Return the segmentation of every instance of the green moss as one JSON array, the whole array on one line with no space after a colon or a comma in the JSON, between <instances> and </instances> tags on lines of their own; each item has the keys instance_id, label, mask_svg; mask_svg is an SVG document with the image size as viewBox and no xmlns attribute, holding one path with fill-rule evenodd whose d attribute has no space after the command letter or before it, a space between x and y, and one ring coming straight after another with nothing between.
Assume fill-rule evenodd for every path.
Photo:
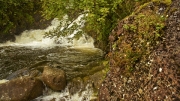
<instances>
[{"instance_id":1,"label":"green moss","mask_svg":"<svg viewBox=\"0 0 180 101\"><path fill-rule=\"evenodd\" d=\"M170 0L151 0L154 2L158 2L163 3L167 5L169 5L173 2Z\"/></svg>"},{"instance_id":2,"label":"green moss","mask_svg":"<svg viewBox=\"0 0 180 101\"><path fill-rule=\"evenodd\" d=\"M166 17L166 13L165 11L160 14L156 12L160 11L159 10L159 6L162 2L160 3L156 1L154 2L147 3L138 8L136 11L136 12L129 16L124 19L121 23L123 24L123 28L118 28L118 30L123 30L123 36L121 33L121 36L118 36L118 39L114 44L112 48L114 49L113 53L111 56L115 62L113 64L114 67L124 68L124 75L128 76L132 72L134 71L137 64L141 62L139 61L145 61L142 59L146 59L153 50L154 48L158 43L158 42L162 40L162 37L164 32ZM168 5L169 5L169 0L166 0L166 3ZM148 6L152 5L153 4L152 8ZM165 1L163 1L163 5L165 2ZM167 6L167 7L168 10L168 6Z\"/></svg>"},{"instance_id":3,"label":"green moss","mask_svg":"<svg viewBox=\"0 0 180 101\"><path fill-rule=\"evenodd\" d=\"M137 27L132 24L125 24L124 23L123 28L129 31L131 31L136 32L137 28Z\"/></svg>"}]
</instances>

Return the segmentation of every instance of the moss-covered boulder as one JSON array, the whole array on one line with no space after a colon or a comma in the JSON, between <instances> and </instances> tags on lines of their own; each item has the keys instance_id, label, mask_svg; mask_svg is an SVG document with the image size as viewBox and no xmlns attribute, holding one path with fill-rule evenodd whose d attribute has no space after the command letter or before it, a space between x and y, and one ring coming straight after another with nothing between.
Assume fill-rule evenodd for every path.
<instances>
[{"instance_id":1,"label":"moss-covered boulder","mask_svg":"<svg viewBox=\"0 0 180 101\"><path fill-rule=\"evenodd\" d=\"M155 100L153 101L162 100L168 100L166 101L178 100L180 99L179 92L179 77L178 79L179 71L178 61L179 59L179 37L180 32L179 31L180 11L179 7L180 1L176 0L172 0L172 5L170 0L152 0L152 2L146 3L135 10L131 15L120 21L109 37L109 39L111 46L111 50L108 54L110 61L110 70L100 89L99 96L100 101L118 101L120 100L131 101L131 100L135 101L137 100L146 101Z\"/></svg>"}]
</instances>

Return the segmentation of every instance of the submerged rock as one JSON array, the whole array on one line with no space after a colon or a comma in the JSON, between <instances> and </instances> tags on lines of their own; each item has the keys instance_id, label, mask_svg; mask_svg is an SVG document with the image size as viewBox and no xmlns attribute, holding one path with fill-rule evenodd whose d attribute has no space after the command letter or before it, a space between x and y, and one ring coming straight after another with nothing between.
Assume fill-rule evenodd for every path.
<instances>
[{"instance_id":1,"label":"submerged rock","mask_svg":"<svg viewBox=\"0 0 180 101\"><path fill-rule=\"evenodd\" d=\"M31 77L35 77L40 75L40 71L36 70L37 69L31 70L28 68L24 68L19 70L18 70L8 76L6 79L9 80L15 79L19 77L27 76Z\"/></svg>"},{"instance_id":2,"label":"submerged rock","mask_svg":"<svg viewBox=\"0 0 180 101\"><path fill-rule=\"evenodd\" d=\"M66 76L64 71L60 69L56 68L53 68L46 66L45 65L44 70L42 75L42 79L45 84L52 89L57 91L62 90L65 88L66 84Z\"/></svg>"},{"instance_id":3,"label":"submerged rock","mask_svg":"<svg viewBox=\"0 0 180 101\"><path fill-rule=\"evenodd\" d=\"M43 91L44 87L43 82L38 79L33 78L29 77L24 77L20 78L14 79L13 80L0 84L0 101L26 101L31 100L37 97L42 95L43 93Z\"/></svg>"}]
</instances>

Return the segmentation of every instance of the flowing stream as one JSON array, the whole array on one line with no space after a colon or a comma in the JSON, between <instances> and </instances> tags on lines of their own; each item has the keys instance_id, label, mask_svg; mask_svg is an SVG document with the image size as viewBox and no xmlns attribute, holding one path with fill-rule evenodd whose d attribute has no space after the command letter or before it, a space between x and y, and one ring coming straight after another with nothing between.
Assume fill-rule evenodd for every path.
<instances>
[{"instance_id":1,"label":"flowing stream","mask_svg":"<svg viewBox=\"0 0 180 101\"><path fill-rule=\"evenodd\" d=\"M49 27L43 30L32 30L24 31L20 36L16 36L16 41L14 42L9 42L2 44L0 44L0 76L1 82L6 82L8 78L9 79L13 79L17 75L11 75L17 71L27 67L30 68L42 67L47 65L50 66L62 69L66 72L67 80L68 81L72 80L74 78L80 77L84 77L90 75L91 75L95 72L102 70L104 68L101 68L100 64L103 59L103 53L100 49L94 48L93 42L92 38L86 35L82 35L79 39L73 39L72 37L75 33L76 35L77 30L68 36L60 37L56 37L50 38L44 37L45 33L54 29L58 26L60 21L56 19L54 19ZM86 101L93 99L93 91L91 87L87 84L84 90L82 90L80 95L78 92L72 95L69 92L69 90L66 86L66 89L60 92L50 91L49 89L49 93L39 97L33 100L34 101ZM71 41L68 40L71 38ZM58 38L58 42L57 44L57 40ZM94 69L93 71L92 73L92 69ZM94 68L97 67L99 68Z\"/></svg>"}]
</instances>

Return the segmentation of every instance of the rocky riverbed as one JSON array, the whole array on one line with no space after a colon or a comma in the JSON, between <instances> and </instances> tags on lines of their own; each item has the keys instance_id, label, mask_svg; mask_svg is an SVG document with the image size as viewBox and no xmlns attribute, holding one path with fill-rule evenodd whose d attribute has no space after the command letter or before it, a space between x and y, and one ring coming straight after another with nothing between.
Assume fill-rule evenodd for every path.
<instances>
[{"instance_id":1,"label":"rocky riverbed","mask_svg":"<svg viewBox=\"0 0 180 101\"><path fill-rule=\"evenodd\" d=\"M72 96L79 93L79 98L83 98L81 95L82 92L85 91L87 86L92 90L90 95L85 98L89 99L90 96L94 96L97 100L97 92L102 81L106 74L108 68L106 66L108 62L104 61L103 58L104 54L101 50L94 48L80 48L60 47L58 46L44 49L20 46L2 46L0 49L1 54L0 55L1 62L0 64L1 70L0 75L1 79L10 80L6 82L1 84L0 85L0 89L1 100L14 100L12 101L29 100L37 101L41 100L49 101L53 99L64 99L64 96L60 97L62 90L68 89L68 93L65 98ZM59 96L51 98L51 95L54 92L59 93ZM50 96L49 98L43 98L46 96Z\"/></svg>"}]
</instances>

